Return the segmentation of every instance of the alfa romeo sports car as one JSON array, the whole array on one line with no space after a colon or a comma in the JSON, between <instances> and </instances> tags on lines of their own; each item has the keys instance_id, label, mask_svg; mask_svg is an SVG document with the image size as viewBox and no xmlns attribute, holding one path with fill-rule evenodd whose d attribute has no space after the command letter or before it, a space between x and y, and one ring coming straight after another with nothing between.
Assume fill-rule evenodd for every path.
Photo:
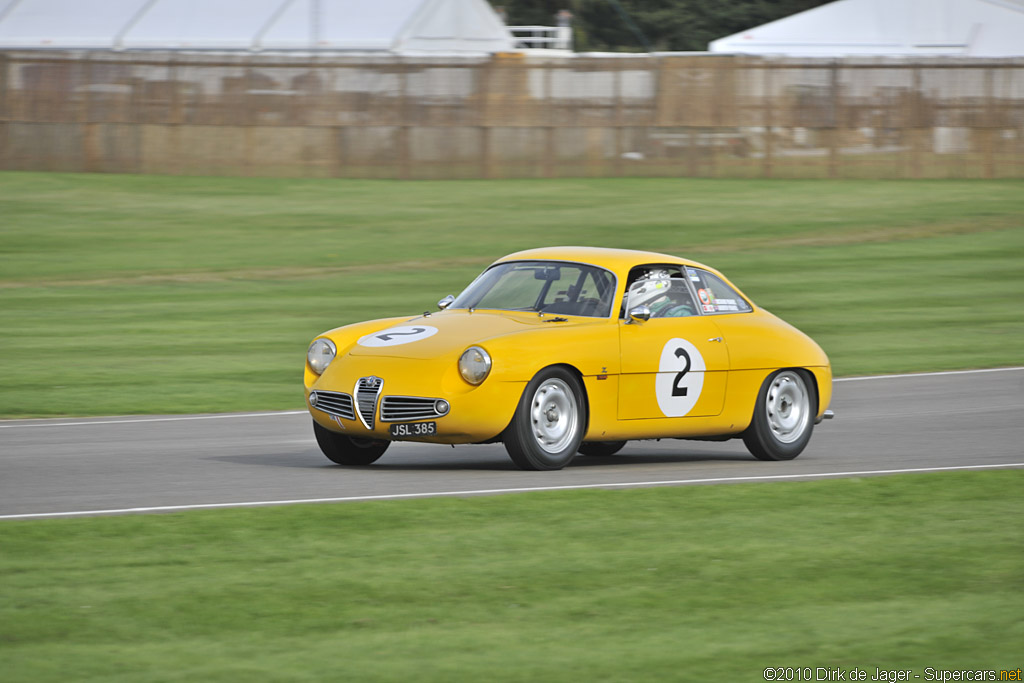
<instances>
[{"instance_id":1,"label":"alfa romeo sports car","mask_svg":"<svg viewBox=\"0 0 1024 683\"><path fill-rule=\"evenodd\" d=\"M565 467L576 455L612 455L629 440L664 438L719 440L742 438L750 453L762 460L789 460L802 453L815 425L831 414L832 377L828 357L812 339L750 301L719 272L699 263L659 253L597 248L559 247L516 252L493 263L457 297L447 296L438 303L440 311L353 324L322 333L310 345L303 379L316 440L327 458L342 465L367 465L379 459L394 440L451 444L502 442L514 463L525 470L553 470Z\"/></svg>"}]
</instances>

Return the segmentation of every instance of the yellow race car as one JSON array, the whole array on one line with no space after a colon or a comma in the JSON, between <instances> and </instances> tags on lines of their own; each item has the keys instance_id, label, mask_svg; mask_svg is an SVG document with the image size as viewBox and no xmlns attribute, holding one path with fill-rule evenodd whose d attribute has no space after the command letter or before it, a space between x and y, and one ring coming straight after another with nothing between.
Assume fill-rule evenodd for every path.
<instances>
[{"instance_id":1,"label":"yellow race car","mask_svg":"<svg viewBox=\"0 0 1024 683\"><path fill-rule=\"evenodd\" d=\"M752 303L718 271L698 263L659 253L600 248L558 247L517 252L494 262L458 296L441 299L438 312L352 324L320 334L309 347L303 378L317 443L329 459L342 465L367 465L379 459L393 440L405 440L449 444L503 443L511 459L524 470L552 470L564 468L576 455L611 455L629 440L664 438L725 440L739 436L753 455L762 460L791 460L805 449L815 424L831 415L832 376L828 356L808 336Z\"/></svg>"}]
</instances>

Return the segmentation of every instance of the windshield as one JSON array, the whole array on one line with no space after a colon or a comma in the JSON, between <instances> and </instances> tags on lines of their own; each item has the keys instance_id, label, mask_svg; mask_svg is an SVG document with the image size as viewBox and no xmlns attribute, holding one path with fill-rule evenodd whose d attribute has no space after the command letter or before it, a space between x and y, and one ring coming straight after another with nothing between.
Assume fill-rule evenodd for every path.
<instances>
[{"instance_id":1,"label":"windshield","mask_svg":"<svg viewBox=\"0 0 1024 683\"><path fill-rule=\"evenodd\" d=\"M468 309L472 308L529 311L578 316L609 317L615 290L615 278L609 271L583 264L548 261L521 261L501 263L491 267L475 280L451 305L450 309Z\"/></svg>"}]
</instances>

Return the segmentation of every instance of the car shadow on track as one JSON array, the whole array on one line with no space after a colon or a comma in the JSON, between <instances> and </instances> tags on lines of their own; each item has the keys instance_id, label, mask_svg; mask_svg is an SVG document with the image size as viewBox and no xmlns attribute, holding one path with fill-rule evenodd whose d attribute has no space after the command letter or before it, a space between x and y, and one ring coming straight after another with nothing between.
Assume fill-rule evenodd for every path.
<instances>
[{"instance_id":1,"label":"car shadow on track","mask_svg":"<svg viewBox=\"0 0 1024 683\"><path fill-rule=\"evenodd\" d=\"M710 462L753 461L751 456L744 454L739 454L715 452L688 452L680 453L640 454L633 455L622 453L611 456L578 456L571 463L570 467L583 467L640 464L674 464L692 462Z\"/></svg>"},{"instance_id":2,"label":"car shadow on track","mask_svg":"<svg viewBox=\"0 0 1024 683\"><path fill-rule=\"evenodd\" d=\"M394 471L519 471L500 446L492 447L461 447L457 449L432 448L426 453L387 453L374 464L367 466L345 466L331 463L314 448L292 453L260 453L210 456L207 460L239 465L299 469L323 469L341 471L383 472ZM752 457L745 453L704 450L668 451L664 448L654 452L641 446L626 449L618 454L610 456L576 456L566 469L610 467L626 468L630 466L719 462L717 463L754 461Z\"/></svg>"}]
</instances>

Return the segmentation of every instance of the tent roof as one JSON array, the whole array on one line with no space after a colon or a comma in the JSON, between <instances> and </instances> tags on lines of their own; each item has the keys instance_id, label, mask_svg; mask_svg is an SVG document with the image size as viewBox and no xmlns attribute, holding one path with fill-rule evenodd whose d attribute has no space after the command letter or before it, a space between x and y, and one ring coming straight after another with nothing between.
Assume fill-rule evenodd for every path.
<instances>
[{"instance_id":1,"label":"tent roof","mask_svg":"<svg viewBox=\"0 0 1024 683\"><path fill-rule=\"evenodd\" d=\"M117 49L363 51L416 52L494 52L514 49L514 38L485 0L260 0L0 0L0 48Z\"/></svg>"},{"instance_id":2,"label":"tent roof","mask_svg":"<svg viewBox=\"0 0 1024 683\"><path fill-rule=\"evenodd\" d=\"M989 57L1023 56L1024 50L1024 0L838 0L801 13L713 41L708 48L713 52L815 56L871 55L947 55Z\"/></svg>"}]
</instances>

